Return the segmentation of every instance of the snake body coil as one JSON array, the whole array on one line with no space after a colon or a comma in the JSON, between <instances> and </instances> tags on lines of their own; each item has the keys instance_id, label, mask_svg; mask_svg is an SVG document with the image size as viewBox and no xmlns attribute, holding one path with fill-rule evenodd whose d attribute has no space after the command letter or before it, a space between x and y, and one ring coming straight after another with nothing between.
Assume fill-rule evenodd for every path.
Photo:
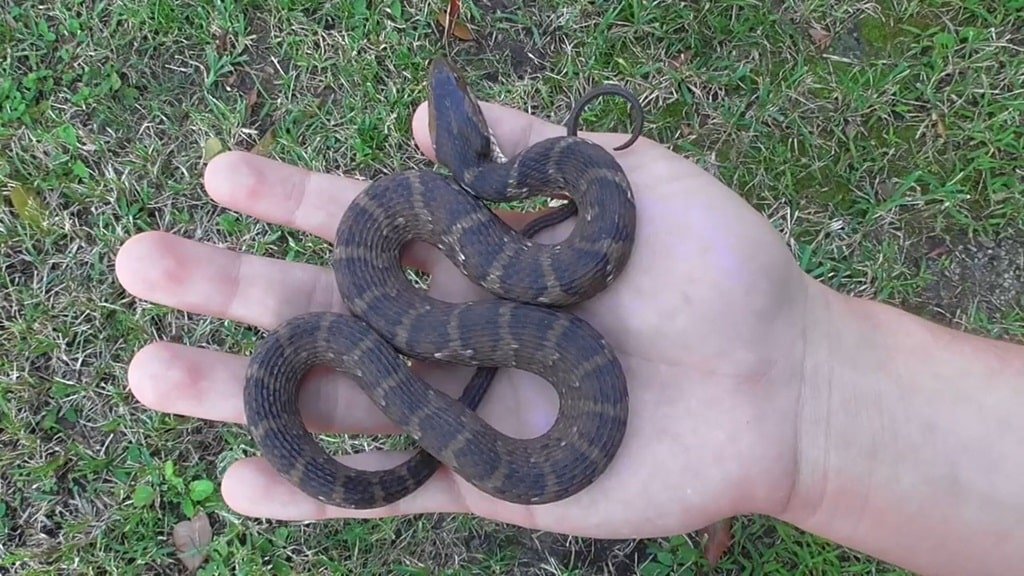
<instances>
[{"instance_id":1,"label":"snake body coil","mask_svg":"<svg viewBox=\"0 0 1024 576\"><path fill-rule=\"evenodd\" d=\"M250 360L245 390L246 420L267 461L281 474L306 493L326 503L347 508L375 508L405 497L427 481L441 462L485 493L514 503L539 504L567 498L591 484L607 467L623 439L629 410L625 375L613 350L590 324L560 308L586 300L607 287L627 264L634 243L635 209L629 182L614 158L598 145L571 135L538 142L507 163L494 162L495 147L481 110L456 70L439 58L430 67L430 129L438 160L452 171L452 180L432 171L410 171L387 176L368 186L348 207L338 227L333 263L337 284L350 313L309 313L289 320L268 335ZM422 447L408 460L389 470L371 471L349 468L331 457L304 427L297 408L298 386L305 371L322 364L351 375L384 414L408 432ZM537 374L552 385L560 398L559 413L551 429L537 438L513 439L500 433L474 413L498 367L513 367ZM433 299L409 283L400 263L400 250L413 239L436 245L465 275L498 298L453 304ZM493 214L484 201L503 201L561 192L574 201L518 233ZM459 400L437 390L412 373L400 353L413 358L480 367ZM579 216L570 237L554 245L532 241L533 233L574 213Z\"/></svg>"}]
</instances>

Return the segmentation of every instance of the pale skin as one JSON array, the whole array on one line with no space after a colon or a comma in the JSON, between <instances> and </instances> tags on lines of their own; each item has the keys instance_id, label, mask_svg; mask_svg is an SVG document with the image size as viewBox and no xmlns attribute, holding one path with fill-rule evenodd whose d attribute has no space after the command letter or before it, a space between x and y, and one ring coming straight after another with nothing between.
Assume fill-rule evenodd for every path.
<instances>
[{"instance_id":1,"label":"pale skin","mask_svg":"<svg viewBox=\"0 0 1024 576\"><path fill-rule=\"evenodd\" d=\"M489 497L444 469L413 496L382 509L359 511L325 507L288 484L258 457L234 462L222 480L222 497L239 514L285 520L318 520L438 512L469 513L526 527L592 537L631 538L680 534L737 514L767 514L925 575L1007 573L1024 561L1024 348L946 329L881 304L843 296L803 274L770 223L732 191L691 162L644 138L616 156L629 175L637 200L638 240L628 269L606 293L574 309L613 343L627 373L631 397L629 429L614 463L590 488L564 501L538 507L516 506ZM132 237L117 254L117 276L126 290L140 299L269 330L296 314L312 310L344 310L329 269L236 253L158 231ZM332 241L343 210L367 183L342 176L318 174L242 152L215 157L205 173L205 187L212 200L231 210ZM156 341L137 352L128 370L129 387L140 402L153 410L243 425L242 391L246 357ZM399 434L348 377L321 371L309 378L300 398L307 424L312 430L342 433ZM479 411L496 428L515 437L538 435L551 423L557 402L550 386L530 374L503 369ZM504 153L510 156L539 139L565 134L564 128L505 107L482 105ZM406 263L432 273L431 295L451 301L487 297L430 247L418 245L408 250ZM416 370L434 385L455 395L470 377L468 369L419 364ZM385 468L406 457L398 453L366 453L343 458L359 468ZM433 159L423 105L414 116L413 131L418 147ZM583 133L609 150L624 141L624 135ZM547 242L565 237L572 221L541 234ZM527 215L503 214L516 227L526 223Z\"/></svg>"}]
</instances>

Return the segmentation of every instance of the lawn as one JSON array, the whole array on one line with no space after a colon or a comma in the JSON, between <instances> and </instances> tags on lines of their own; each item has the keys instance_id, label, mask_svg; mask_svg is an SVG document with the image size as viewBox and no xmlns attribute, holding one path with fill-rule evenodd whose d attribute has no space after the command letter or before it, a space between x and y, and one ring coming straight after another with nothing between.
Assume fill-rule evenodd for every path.
<instances>
[{"instance_id":1,"label":"lawn","mask_svg":"<svg viewBox=\"0 0 1024 576\"><path fill-rule=\"evenodd\" d=\"M240 518L219 501L218 480L228 463L255 452L245 429L153 413L127 393L125 370L136 349L157 338L245 354L262 334L246 326L195 316L138 301L125 293L113 277L114 256L126 238L156 228L252 253L323 264L329 246L293 231L263 224L215 206L201 189L204 162L218 147L258 151L310 169L372 177L425 163L411 142L410 115L425 96L423 81L429 58L444 51L465 68L478 95L560 122L582 91L601 81L621 82L639 94L648 110L646 135L699 162L773 220L804 269L843 292L881 299L964 330L1015 340L1024 335L1024 2L1017 0L754 1L684 2L463 1L463 17L476 39L443 41L436 17L447 2L170 0L124 3L59 0L6 8L0 19L0 184L5 199L0 216L0 339L0 573L179 573L182 567L170 538L174 525L202 510L213 530L202 573L507 574L693 573L701 566L695 534L664 540L607 542L532 532L467 517L439 516L299 525ZM711 574L874 574L900 571L764 517L740 517L734 522L734 545ZM624 129L626 107L603 99L584 117L586 129Z\"/></svg>"}]
</instances>

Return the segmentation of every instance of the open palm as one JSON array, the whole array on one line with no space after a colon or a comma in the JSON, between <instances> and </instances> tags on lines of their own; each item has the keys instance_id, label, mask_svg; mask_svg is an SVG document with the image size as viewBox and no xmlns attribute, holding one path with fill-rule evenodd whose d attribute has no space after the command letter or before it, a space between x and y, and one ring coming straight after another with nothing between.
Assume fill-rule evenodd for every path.
<instances>
[{"instance_id":1,"label":"open palm","mask_svg":"<svg viewBox=\"0 0 1024 576\"><path fill-rule=\"evenodd\" d=\"M297 491L259 458L237 461L223 478L223 497L232 508L247 515L296 520L435 512L468 512L533 528L597 537L644 537L681 533L738 513L778 511L784 506L794 479L797 400L803 376L803 339L807 281L770 225L735 194L692 163L643 138L629 149L614 153L629 175L637 201L637 241L627 270L606 292L574 309L615 346L627 375L631 399L629 427L621 448L608 470L591 487L564 501L536 507L510 505L487 496L444 469L415 494L384 509L357 511L329 508ZM344 310L329 269L244 255L158 232L138 235L123 245L117 260L118 279L131 294L165 305L270 329L296 314L313 310ZM223 206L331 240L344 209L366 183L338 176L317 174L241 152L217 157L208 168L205 187L212 198ZM156 410L227 422L243 423L242 392L247 358L157 341L136 353L128 372L130 388L141 402ZM347 377L321 371L310 377L299 399L309 428L320 431L382 434L399 432ZM510 369L501 371L478 412L501 432L522 438L541 434L553 422L559 402L550 386L532 374ZM536 141L565 133L564 128L507 108L484 104L484 111L506 155L512 155ZM433 248L418 244L407 251L407 263L431 273L430 294L452 302L485 297ZM427 381L455 395L469 379L471 369L432 365L416 365ZM401 453L367 453L344 457L358 468L386 468L407 457ZM433 158L423 106L414 117L414 134L422 150ZM623 141L622 134L584 134L609 150ZM566 236L573 222L567 222L537 236L552 241ZM514 226L526 223L525 215L503 214Z\"/></svg>"}]
</instances>

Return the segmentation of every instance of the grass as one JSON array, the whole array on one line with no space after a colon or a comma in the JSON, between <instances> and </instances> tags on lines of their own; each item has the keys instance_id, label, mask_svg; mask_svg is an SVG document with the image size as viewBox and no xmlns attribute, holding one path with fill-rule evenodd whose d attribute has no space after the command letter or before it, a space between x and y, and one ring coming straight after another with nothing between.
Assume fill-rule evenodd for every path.
<instances>
[{"instance_id":1,"label":"grass","mask_svg":"<svg viewBox=\"0 0 1024 576\"><path fill-rule=\"evenodd\" d=\"M126 391L125 369L135 350L158 338L246 353L260 334L246 327L135 302L113 280L113 256L128 236L158 228L258 254L323 263L325 244L219 209L202 193L203 145L210 137L243 150L262 143L274 157L310 168L373 177L423 162L411 142L409 125L430 56L450 48L481 96L561 121L574 97L601 80L621 81L639 93L650 112L646 134L701 163L773 220L806 270L840 290L892 302L967 330L1012 339L1024 334L1021 233L1024 198L1020 160L1024 143L1024 3L1005 1L897 0L863 2L568 2L463 2L481 43L442 45L434 18L444 3L155 0L131 4L58 0L9 9L0 19L0 183L6 196L0 227L1 290L0 432L0 573L176 573L180 569L169 537L174 524L201 509L211 517L214 537L203 573L636 573L693 573L692 535L662 541L604 542L533 533L480 520L445 516L315 525L281 525L237 517L220 502L216 486L226 465L253 450L244 430L153 413L140 407ZM901 573L892 568L767 519L746 516L735 523L736 542L715 573ZM588 130L624 127L625 107L601 101L584 120Z\"/></svg>"}]
</instances>

